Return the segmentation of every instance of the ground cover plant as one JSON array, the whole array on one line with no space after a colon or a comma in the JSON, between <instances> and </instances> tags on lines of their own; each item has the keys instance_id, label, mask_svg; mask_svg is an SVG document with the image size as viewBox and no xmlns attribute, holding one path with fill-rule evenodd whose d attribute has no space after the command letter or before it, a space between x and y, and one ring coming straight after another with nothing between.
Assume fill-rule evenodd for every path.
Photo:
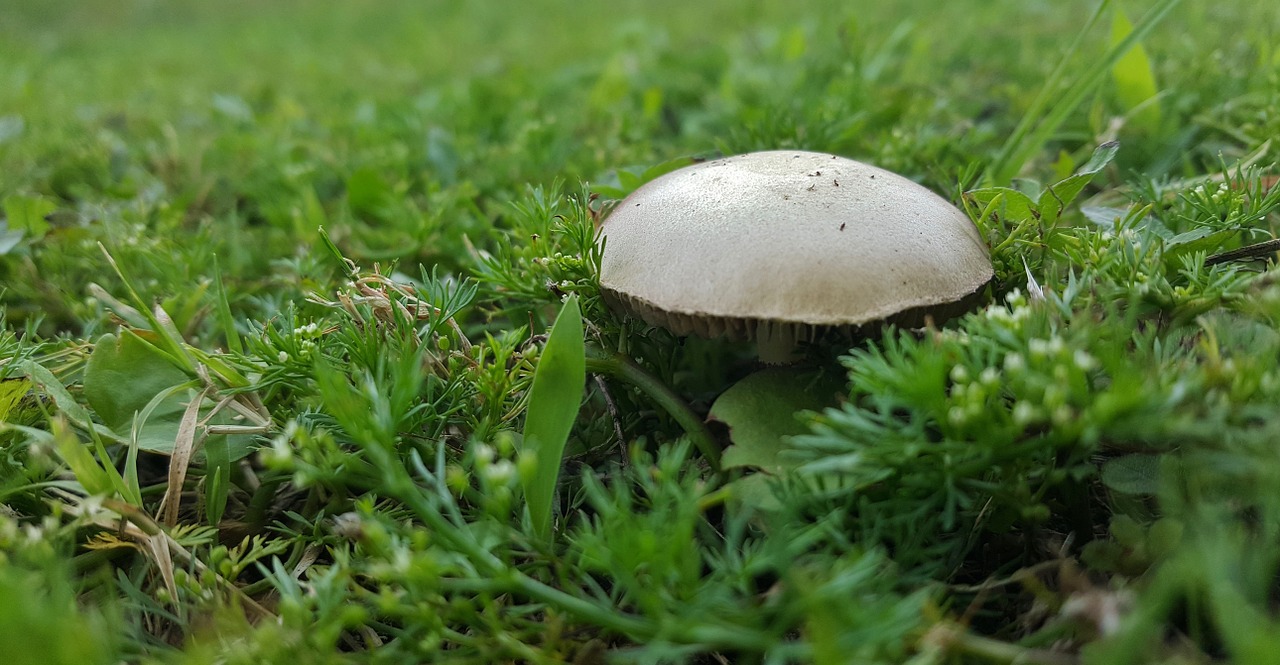
<instances>
[{"instance_id":1,"label":"ground cover plant","mask_svg":"<svg viewBox=\"0 0 1280 665\"><path fill-rule=\"evenodd\" d=\"M0 644L15 663L502 662L1264 663L1279 653L1280 465L1280 283L1275 268L1280 110L1280 5L1229 0L1022 3L655 2L639 3L105 3L9 2L0 18ZM779 147L834 152L897 171L941 193L969 213L990 247L997 275L972 313L922 330L889 329L811 347L803 370L759 370L748 347L673 336L612 313L599 298L597 222L619 198L661 172L710 156Z\"/></svg>"}]
</instances>

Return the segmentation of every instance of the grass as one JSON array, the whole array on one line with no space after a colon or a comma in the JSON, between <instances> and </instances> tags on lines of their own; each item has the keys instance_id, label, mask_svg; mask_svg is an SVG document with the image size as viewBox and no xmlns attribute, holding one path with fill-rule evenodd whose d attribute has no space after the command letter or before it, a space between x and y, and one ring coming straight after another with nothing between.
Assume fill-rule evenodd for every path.
<instances>
[{"instance_id":1,"label":"grass","mask_svg":"<svg viewBox=\"0 0 1280 665\"><path fill-rule=\"evenodd\" d=\"M837 2L461 3L48 3L19 0L0 19L0 422L0 642L18 663L453 662L953 662L1002 663L1265 662L1279 650L1280 472L1273 450L1280 431L1280 284L1274 268L1280 92L1280 9L1248 2L888 3L855 9ZM808 365L839 389L838 401L743 408L798 379L784 373L756 374L749 348L667 335L611 313L600 300L595 222L610 202L681 159L775 148L833 151L905 174L965 207L991 248L997 276L978 309L937 329L880 331L855 343L813 348ZM734 435L702 420L711 410L732 422Z\"/></svg>"}]
</instances>

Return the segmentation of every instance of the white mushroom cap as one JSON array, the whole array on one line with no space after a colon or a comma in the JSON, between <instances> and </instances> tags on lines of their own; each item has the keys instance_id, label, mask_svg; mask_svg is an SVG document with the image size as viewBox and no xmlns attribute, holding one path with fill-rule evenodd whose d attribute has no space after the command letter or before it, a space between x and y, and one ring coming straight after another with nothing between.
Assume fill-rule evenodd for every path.
<instances>
[{"instance_id":1,"label":"white mushroom cap","mask_svg":"<svg viewBox=\"0 0 1280 665\"><path fill-rule=\"evenodd\" d=\"M600 279L606 298L629 312L680 335L723 336L741 339L811 339L820 327L852 328L884 320L916 326L928 315L940 320L961 309L993 276L988 249L968 216L928 189L894 173L834 155L799 151L768 151L719 159L685 167L649 182L619 203L603 223L604 248Z\"/></svg>"}]
</instances>

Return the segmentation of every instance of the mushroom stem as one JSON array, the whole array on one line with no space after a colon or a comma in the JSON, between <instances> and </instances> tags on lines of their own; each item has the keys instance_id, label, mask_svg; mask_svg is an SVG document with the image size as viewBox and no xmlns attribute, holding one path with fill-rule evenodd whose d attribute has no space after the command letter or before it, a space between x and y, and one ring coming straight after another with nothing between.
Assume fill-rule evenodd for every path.
<instances>
[{"instance_id":1,"label":"mushroom stem","mask_svg":"<svg viewBox=\"0 0 1280 665\"><path fill-rule=\"evenodd\" d=\"M761 362L767 365L785 365L796 361L797 334L791 326L772 324L768 322L760 322L755 334L758 357Z\"/></svg>"},{"instance_id":2,"label":"mushroom stem","mask_svg":"<svg viewBox=\"0 0 1280 665\"><path fill-rule=\"evenodd\" d=\"M669 414L684 430L705 458L713 471L719 473L721 449L703 420L673 391L661 381L646 371L629 358L616 352L607 351L593 344L588 344L586 348L586 368L588 372L604 375L621 380L640 389Z\"/></svg>"}]
</instances>

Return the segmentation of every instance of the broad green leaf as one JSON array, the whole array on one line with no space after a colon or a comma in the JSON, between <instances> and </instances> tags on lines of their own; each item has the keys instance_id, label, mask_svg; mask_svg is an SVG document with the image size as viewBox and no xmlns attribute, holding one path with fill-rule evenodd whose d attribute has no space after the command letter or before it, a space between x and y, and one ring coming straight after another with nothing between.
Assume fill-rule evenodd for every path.
<instances>
[{"instance_id":1,"label":"broad green leaf","mask_svg":"<svg viewBox=\"0 0 1280 665\"><path fill-rule=\"evenodd\" d=\"M1094 152L1089 161L1074 174L1048 187L1040 196L1038 207L1041 214L1042 225L1049 226L1053 225L1064 210L1074 201L1089 182L1112 161L1119 148L1119 143L1112 141L1100 145Z\"/></svg>"},{"instance_id":2,"label":"broad green leaf","mask_svg":"<svg viewBox=\"0 0 1280 665\"><path fill-rule=\"evenodd\" d=\"M815 411L833 405L843 382L810 369L784 368L769 368L751 375L736 383L717 398L710 411L709 417L728 426L732 445L725 450L721 459L723 468L754 467L772 473L782 472L790 467L778 456L787 437L804 432L806 427L796 415L803 411Z\"/></svg>"},{"instance_id":3,"label":"broad green leaf","mask_svg":"<svg viewBox=\"0 0 1280 665\"><path fill-rule=\"evenodd\" d=\"M639 175L626 170L619 170L617 173L620 185L625 191L633 191L639 187L643 182Z\"/></svg>"},{"instance_id":4,"label":"broad green leaf","mask_svg":"<svg viewBox=\"0 0 1280 665\"><path fill-rule=\"evenodd\" d=\"M641 181L639 184L644 184L673 171L695 163L694 158L687 156L683 156L668 160L652 166L644 170L640 177Z\"/></svg>"},{"instance_id":5,"label":"broad green leaf","mask_svg":"<svg viewBox=\"0 0 1280 665\"><path fill-rule=\"evenodd\" d=\"M1145 131L1156 131L1161 123L1161 110L1157 96L1158 89L1150 61L1141 43L1137 41L1131 49L1115 62L1111 71L1117 98L1129 116L1129 124ZM1123 9L1117 4L1111 28L1111 42L1114 48L1133 33L1133 26Z\"/></svg>"},{"instance_id":6,"label":"broad green leaf","mask_svg":"<svg viewBox=\"0 0 1280 665\"><path fill-rule=\"evenodd\" d=\"M1166 241L1168 247L1176 247L1188 245L1192 245L1203 246L1202 241L1207 238L1212 238L1220 235L1224 233L1229 236L1238 234L1238 231L1234 229L1215 229L1208 227L1201 227L1177 234Z\"/></svg>"},{"instance_id":7,"label":"broad green leaf","mask_svg":"<svg viewBox=\"0 0 1280 665\"><path fill-rule=\"evenodd\" d=\"M104 424L120 435L126 435L133 429L135 415L143 411L157 395L179 384L188 383L189 377L170 362L158 350L127 329L119 335L107 334L98 339L86 367L83 384L85 399ZM139 448L151 452L167 453L171 450L183 409L184 395L175 394L153 407L150 415L138 438Z\"/></svg>"},{"instance_id":8,"label":"broad green leaf","mask_svg":"<svg viewBox=\"0 0 1280 665\"><path fill-rule=\"evenodd\" d=\"M784 368L770 368L750 375L725 391L713 404L709 416L728 427L732 445L725 450L721 458L723 468L755 468L757 472L749 473L731 482L729 486L735 499L743 505L766 511L779 507L773 485L777 476L791 472L795 466L782 455L788 437L806 432L806 425L797 415L804 411L815 411L834 405L844 386L843 376L823 374L810 369Z\"/></svg>"},{"instance_id":9,"label":"broad green leaf","mask_svg":"<svg viewBox=\"0 0 1280 665\"><path fill-rule=\"evenodd\" d=\"M1129 216L1129 209L1101 206L1081 206L1081 212L1086 220L1103 229L1108 230L1114 229L1117 223Z\"/></svg>"},{"instance_id":10,"label":"broad green leaf","mask_svg":"<svg viewBox=\"0 0 1280 665\"><path fill-rule=\"evenodd\" d=\"M1159 490L1159 480L1160 456L1151 454L1130 454L1110 460L1102 467L1101 477L1103 484L1111 490L1125 494L1142 495L1154 495Z\"/></svg>"},{"instance_id":11,"label":"broad green leaf","mask_svg":"<svg viewBox=\"0 0 1280 665\"><path fill-rule=\"evenodd\" d=\"M549 536L554 495L565 444L580 407L586 375L583 325L576 295L571 295L566 301L549 335L535 371L528 404L520 455L535 455L535 473L522 479L526 500L535 530L543 537Z\"/></svg>"},{"instance_id":12,"label":"broad green leaf","mask_svg":"<svg viewBox=\"0 0 1280 665\"><path fill-rule=\"evenodd\" d=\"M56 204L44 197L13 194L3 199L3 208L9 229L27 232L31 237L38 238L43 237L51 227L45 217L56 210Z\"/></svg>"},{"instance_id":13,"label":"broad green leaf","mask_svg":"<svg viewBox=\"0 0 1280 665\"><path fill-rule=\"evenodd\" d=\"M975 202L979 208L985 208L999 196L1003 195L1001 209L997 211L1006 222L1015 222L1024 220L1038 214L1035 203L1024 192L1006 187L989 187L970 191L966 193L966 197Z\"/></svg>"},{"instance_id":14,"label":"broad green leaf","mask_svg":"<svg viewBox=\"0 0 1280 665\"><path fill-rule=\"evenodd\" d=\"M734 500L740 505L764 512L776 511L784 504L779 500L775 487L778 481L776 476L769 473L760 472L756 473L748 473L730 482L727 486Z\"/></svg>"},{"instance_id":15,"label":"broad green leaf","mask_svg":"<svg viewBox=\"0 0 1280 665\"><path fill-rule=\"evenodd\" d=\"M15 408L31 389L32 385L30 381L25 379L2 379L0 383L0 422L9 422L11 414L16 412Z\"/></svg>"},{"instance_id":16,"label":"broad green leaf","mask_svg":"<svg viewBox=\"0 0 1280 665\"><path fill-rule=\"evenodd\" d=\"M120 439L136 438L140 450L167 455L172 451L184 410L193 393L188 389L195 385L189 377L170 362L167 355L133 332L127 330L118 335L108 334L99 338L87 364L83 383L85 399L104 424ZM220 436L207 437L206 446L225 443L227 456L234 460L244 457L251 451L252 438L244 435L226 437ZM229 417L218 415L210 424L225 424L230 422Z\"/></svg>"},{"instance_id":17,"label":"broad green leaf","mask_svg":"<svg viewBox=\"0 0 1280 665\"><path fill-rule=\"evenodd\" d=\"M619 169L613 172L606 182L593 184L590 189L601 196L612 199L622 199L643 185L666 174L699 161L691 156L682 156L643 168L631 167Z\"/></svg>"},{"instance_id":18,"label":"broad green leaf","mask_svg":"<svg viewBox=\"0 0 1280 665\"><path fill-rule=\"evenodd\" d=\"M1033 201L1039 199L1044 190L1044 186L1038 181L1032 178L1024 177L1018 177L1011 180L1010 187L1024 194Z\"/></svg>"},{"instance_id":19,"label":"broad green leaf","mask_svg":"<svg viewBox=\"0 0 1280 665\"><path fill-rule=\"evenodd\" d=\"M1166 241L1162 258L1165 264L1166 268L1175 269L1179 266L1182 258L1198 252L1211 253L1217 250L1225 243L1238 235L1238 231L1231 229L1213 229L1202 227L1178 234Z\"/></svg>"}]
</instances>

